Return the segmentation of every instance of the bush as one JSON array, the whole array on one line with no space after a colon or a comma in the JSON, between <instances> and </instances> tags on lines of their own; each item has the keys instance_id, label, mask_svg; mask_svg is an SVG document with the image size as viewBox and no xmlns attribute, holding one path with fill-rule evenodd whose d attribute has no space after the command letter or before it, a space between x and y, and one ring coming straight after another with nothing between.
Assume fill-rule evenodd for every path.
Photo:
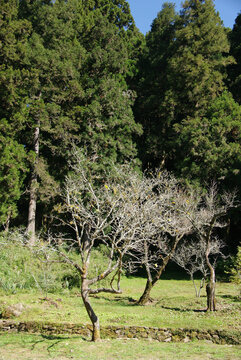
<instances>
[{"instance_id":1,"label":"bush","mask_svg":"<svg viewBox=\"0 0 241 360\"><path fill-rule=\"evenodd\" d=\"M35 281L32 272L32 265L33 261L31 258L30 252L28 248L23 246L21 235L18 233L12 233L7 235L3 234L0 238L0 244L1 248L0 255L0 288L6 291L12 292L16 292L17 289L27 289L35 286ZM36 262L34 266L36 268Z\"/></svg>"},{"instance_id":2,"label":"bush","mask_svg":"<svg viewBox=\"0 0 241 360\"><path fill-rule=\"evenodd\" d=\"M231 267L228 271L228 273L230 276L230 280L238 284L240 288L240 292L239 296L241 297L241 245L239 248L238 246L238 251L236 257L233 257L233 263Z\"/></svg>"},{"instance_id":3,"label":"bush","mask_svg":"<svg viewBox=\"0 0 241 360\"><path fill-rule=\"evenodd\" d=\"M80 277L77 271L69 265L61 262L57 252L48 247L46 243L40 241L34 248L30 248L26 245L24 237L19 230L8 234L4 233L0 234L0 289L7 292L14 293L19 290L28 289L40 289L47 297L47 293L60 292L67 289L80 288ZM100 274L105 268L108 257L100 245L100 248L94 250L92 254L92 265L89 270L90 275L93 276ZM71 257L77 262L80 255L74 249L71 253ZM107 280L103 280L103 287L104 285Z\"/></svg>"},{"instance_id":4,"label":"bush","mask_svg":"<svg viewBox=\"0 0 241 360\"><path fill-rule=\"evenodd\" d=\"M15 231L6 235L7 234L0 234L0 288L8 292L14 293L18 290L27 289L32 289L36 288L40 289L44 292L53 292L62 290L66 286L68 287L66 283L63 279L70 274L67 266L59 263L52 263L42 254L36 251L32 251L27 245L26 247L24 236L19 232Z\"/></svg>"}]
</instances>

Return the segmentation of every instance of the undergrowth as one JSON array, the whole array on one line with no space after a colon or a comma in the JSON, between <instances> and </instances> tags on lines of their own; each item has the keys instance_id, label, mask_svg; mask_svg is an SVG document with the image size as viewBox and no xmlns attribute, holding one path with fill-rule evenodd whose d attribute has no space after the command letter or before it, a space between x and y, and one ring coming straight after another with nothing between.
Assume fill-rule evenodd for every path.
<instances>
[{"instance_id":1,"label":"undergrowth","mask_svg":"<svg viewBox=\"0 0 241 360\"><path fill-rule=\"evenodd\" d=\"M23 235L18 232L14 232L7 235L5 234L0 235L0 288L7 293L15 293L18 291L33 289L41 291L46 297L48 293L60 293L65 290L80 286L80 277L78 272L71 265L64 263L63 259L58 254L53 248L48 247L46 243L39 241L33 249L27 246ZM101 249L93 249L92 256L93 260L89 270L90 276L99 274L104 269L107 259L106 255ZM79 254L74 249L68 256L81 265L81 259Z\"/></svg>"}]
</instances>

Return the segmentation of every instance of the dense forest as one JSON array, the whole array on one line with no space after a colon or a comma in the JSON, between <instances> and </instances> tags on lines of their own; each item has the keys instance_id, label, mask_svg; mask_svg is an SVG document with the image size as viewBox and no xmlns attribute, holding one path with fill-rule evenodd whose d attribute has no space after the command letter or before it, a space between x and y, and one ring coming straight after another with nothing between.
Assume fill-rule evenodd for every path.
<instances>
[{"instance_id":1,"label":"dense forest","mask_svg":"<svg viewBox=\"0 0 241 360\"><path fill-rule=\"evenodd\" d=\"M145 36L138 30L131 14L128 2L124 0L1 0L0 7L0 94L1 99L0 118L0 223L2 232L21 225L32 239L36 231L46 231L50 228L56 206L61 203L61 195L66 177L73 169L74 151L81 151L96 178L96 184L103 185L106 174L110 174L116 165L129 163L138 172L157 169L170 171L179 181L204 193L213 180L220 191L240 189L241 177L241 14L238 14L233 29L225 28L212 0L186 0L180 13L176 13L174 3L165 3L152 24L151 29ZM230 212L230 223L228 237L232 252L237 248L240 228L240 208Z\"/></svg>"}]
</instances>

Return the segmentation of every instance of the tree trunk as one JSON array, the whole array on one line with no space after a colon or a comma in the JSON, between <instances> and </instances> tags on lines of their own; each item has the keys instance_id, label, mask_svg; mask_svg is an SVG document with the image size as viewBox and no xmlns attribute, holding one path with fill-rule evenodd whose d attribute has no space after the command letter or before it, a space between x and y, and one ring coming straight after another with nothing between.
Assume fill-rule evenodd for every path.
<instances>
[{"instance_id":1,"label":"tree trunk","mask_svg":"<svg viewBox=\"0 0 241 360\"><path fill-rule=\"evenodd\" d=\"M12 212L8 213L7 219L4 226L4 230L7 234L9 230L10 221L11 217L11 213Z\"/></svg>"},{"instance_id":2,"label":"tree trunk","mask_svg":"<svg viewBox=\"0 0 241 360\"><path fill-rule=\"evenodd\" d=\"M36 156L36 158L34 166L32 170L31 178L30 183L30 199L29 204L28 219L28 223L26 231L29 237L29 243L30 245L34 245L35 241L35 237L36 217L36 213L37 191L37 176L36 169L39 153L39 127L35 127L34 138L34 149Z\"/></svg>"},{"instance_id":3,"label":"tree trunk","mask_svg":"<svg viewBox=\"0 0 241 360\"><path fill-rule=\"evenodd\" d=\"M153 280L151 280L151 275L149 266L146 265L146 269L148 277L148 278L145 289L142 295L138 301L138 304L141 305L145 305L150 299L150 293L152 289L156 283L160 278L168 263L172 256L175 251L176 247L182 236L178 237L177 237L173 243L172 247L169 254L162 259L162 264L158 270ZM148 260L147 263L148 265Z\"/></svg>"},{"instance_id":4,"label":"tree trunk","mask_svg":"<svg viewBox=\"0 0 241 360\"><path fill-rule=\"evenodd\" d=\"M195 291L196 297L200 297L198 295L198 293L195 281L193 275L193 274L190 275Z\"/></svg>"},{"instance_id":5,"label":"tree trunk","mask_svg":"<svg viewBox=\"0 0 241 360\"><path fill-rule=\"evenodd\" d=\"M93 326L92 337L92 341L99 341L100 339L100 329L99 320L94 311L89 301L88 294L88 287L87 280L83 279L82 282L81 291L82 299L89 317L91 321Z\"/></svg>"},{"instance_id":6,"label":"tree trunk","mask_svg":"<svg viewBox=\"0 0 241 360\"><path fill-rule=\"evenodd\" d=\"M207 285L206 287L207 299L207 311L216 311L216 307L215 290L215 278L212 277L214 276L210 276L210 281ZM213 270L214 272L214 269Z\"/></svg>"},{"instance_id":7,"label":"tree trunk","mask_svg":"<svg viewBox=\"0 0 241 360\"><path fill-rule=\"evenodd\" d=\"M35 241L35 234L36 214L36 202L37 198L36 193L37 181L37 177L35 172L33 172L31 176L30 187L30 199L29 203L28 222L27 229L26 231L29 237L29 243L30 245L34 245Z\"/></svg>"},{"instance_id":8,"label":"tree trunk","mask_svg":"<svg viewBox=\"0 0 241 360\"><path fill-rule=\"evenodd\" d=\"M207 299L207 311L215 311L216 309L215 289L215 271L209 260L210 246L209 241L208 244L206 252L206 261L210 271L210 278L209 282L206 287Z\"/></svg>"},{"instance_id":9,"label":"tree trunk","mask_svg":"<svg viewBox=\"0 0 241 360\"><path fill-rule=\"evenodd\" d=\"M148 279L146 283L145 289L142 295L138 301L138 304L141 305L145 305L150 299L150 293L152 289L153 285L151 281Z\"/></svg>"},{"instance_id":10,"label":"tree trunk","mask_svg":"<svg viewBox=\"0 0 241 360\"><path fill-rule=\"evenodd\" d=\"M203 279L200 281L199 291L198 294L198 298L200 298L201 290L205 284L205 278L201 278Z\"/></svg>"}]
</instances>

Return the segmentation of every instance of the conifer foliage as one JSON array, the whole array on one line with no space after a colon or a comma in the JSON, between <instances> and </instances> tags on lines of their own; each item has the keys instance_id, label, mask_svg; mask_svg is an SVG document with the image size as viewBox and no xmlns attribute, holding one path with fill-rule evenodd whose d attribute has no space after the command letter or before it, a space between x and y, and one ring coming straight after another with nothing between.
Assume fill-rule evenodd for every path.
<instances>
[{"instance_id":1,"label":"conifer foliage","mask_svg":"<svg viewBox=\"0 0 241 360\"><path fill-rule=\"evenodd\" d=\"M231 55L233 56L235 60L235 64L232 64L229 68L229 82L231 90L232 93L235 100L240 104L241 104L241 13L239 13L235 21L235 23L232 31L229 35L231 47L230 50Z\"/></svg>"},{"instance_id":2,"label":"conifer foliage","mask_svg":"<svg viewBox=\"0 0 241 360\"><path fill-rule=\"evenodd\" d=\"M173 4L165 3L152 24L150 32L144 37L137 29L127 0L3 0L0 4L0 175L0 227L8 229L8 225L24 225L33 243L35 232L59 200L65 178L70 173L73 146L77 146L88 159L92 159L89 164L101 184L106 173L111 174L111 168L132 159L132 164L142 164L144 169L149 167L169 169L185 181L204 188L206 179L215 180L226 188L239 186L241 161L240 48L241 14L238 15L233 30L225 29L212 0L185 0L181 12L177 13Z\"/></svg>"},{"instance_id":3,"label":"conifer foliage","mask_svg":"<svg viewBox=\"0 0 241 360\"><path fill-rule=\"evenodd\" d=\"M198 186L205 187L205 179L215 179L224 182L226 186L237 183L240 166L241 145L240 140L240 107L234 100L231 94L226 92L227 74L227 68L233 73L232 89L238 86L238 65L233 65L235 61L229 52L230 48L227 32L215 8L212 0L186 0L179 15L175 13L173 5L165 4L152 25L151 31L146 35L146 50L141 60L138 94L136 105L136 117L143 125L144 133L143 137L144 147L139 151L145 166L164 166L186 180L196 183ZM238 52L240 47L239 26L239 17L230 36L232 40L232 54L239 60ZM239 91L233 91L234 98L238 100Z\"/></svg>"},{"instance_id":4,"label":"conifer foliage","mask_svg":"<svg viewBox=\"0 0 241 360\"><path fill-rule=\"evenodd\" d=\"M26 193L21 206L29 208L28 229L30 237L34 236L36 220L38 216L38 206L43 214L49 211L53 205L67 173L71 147L75 143L89 155L96 153L99 166L104 167L112 163L121 162L136 155L136 149L132 137L141 132L141 126L135 123L131 107L134 99L134 93L128 89L126 78L130 68L132 43L136 42L135 37L138 33L126 1L89 1L83 2L76 0L63 1L61 0L51 1L12 0L1 3L1 26L0 30L1 48L0 88L3 105L1 109L1 124L5 122L8 126L0 126L13 138L12 143L4 142L0 151L4 154L9 153L8 159L19 166L13 166L17 175L15 178L16 196L11 198L18 201L21 191ZM8 218L8 214L17 212L10 211L11 205L6 203L2 211L4 219ZM29 174L23 185L23 167L26 166ZM2 162L0 171L6 173L0 176L6 182L7 173ZM9 193L12 186L9 181L5 191ZM21 163L20 158L26 159L26 164ZM19 155L11 153L15 149Z\"/></svg>"}]
</instances>

